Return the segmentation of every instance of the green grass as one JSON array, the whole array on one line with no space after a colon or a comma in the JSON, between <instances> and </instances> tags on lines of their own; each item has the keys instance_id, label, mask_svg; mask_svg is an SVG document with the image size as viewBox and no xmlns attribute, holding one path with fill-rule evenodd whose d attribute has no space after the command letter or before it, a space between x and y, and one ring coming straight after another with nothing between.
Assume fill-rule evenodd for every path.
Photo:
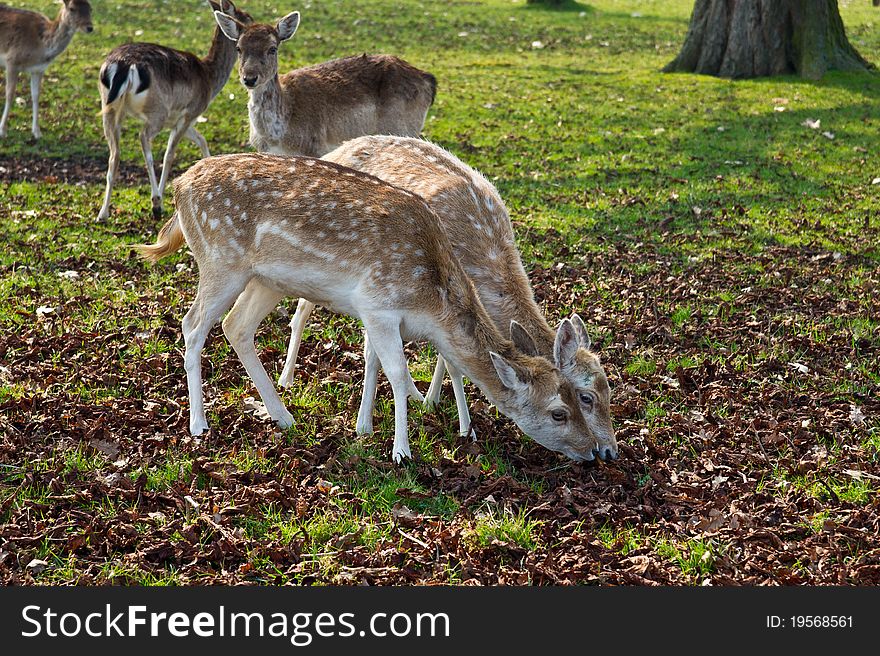
<instances>
[{"instance_id":1,"label":"green grass","mask_svg":"<svg viewBox=\"0 0 880 656\"><path fill-rule=\"evenodd\" d=\"M643 356L636 356L627 364L626 369L627 373L634 375L651 375L657 371L657 363Z\"/></svg>"},{"instance_id":2,"label":"green grass","mask_svg":"<svg viewBox=\"0 0 880 656\"><path fill-rule=\"evenodd\" d=\"M689 579L699 580L712 572L714 568L714 561L725 549L708 540L696 539L681 541L671 539L659 538L652 546L660 557L673 563L680 567L682 574Z\"/></svg>"},{"instance_id":3,"label":"green grass","mask_svg":"<svg viewBox=\"0 0 880 656\"><path fill-rule=\"evenodd\" d=\"M660 378L717 366L718 378L778 361L779 390L809 398L826 393L845 401L870 394L880 382L875 354L880 338L870 287L878 264L877 240L865 238L866 227L876 231L880 199L876 155L880 150L880 75L830 73L817 83L791 77L738 81L658 72L676 54L686 31L693 0L598 0L555 11L518 1L455 2L365 0L355 3L338 0L304 4L299 32L279 49L281 70L362 51L391 52L437 75L439 91L423 133L484 173L497 187L511 212L527 271L564 262L587 268L591 256L643 251L660 254L656 261L621 264L634 282L657 276L684 277L692 267L725 266L724 253L762 254L772 246L792 245L857 259L849 276L816 285L859 312L846 318L780 303L773 307L722 280L681 300L626 298L599 279L577 281L570 298L548 297L556 313L600 309L622 323L629 316L645 330L632 350L597 314L594 341L613 350L614 385L633 385L621 433L633 440L645 429L665 459L692 456L701 424L689 435L672 430L679 417L710 410L718 422L734 418L723 397L689 408ZM160 224L150 216L150 197L134 122L123 131L122 159L140 175L138 185L117 184L110 220L97 224L107 147L100 129L97 75L103 56L116 45L136 38L205 53L214 24L203 0L94 3L95 34L79 34L48 70L41 105L42 142L30 141L29 107L14 106L8 138L0 144L0 167L18 158L87 162L93 172L85 183L0 181L0 331L28 338L0 357L51 349L60 337L79 332L90 353L109 363L110 374L94 374L64 354L38 354L52 365L52 376L8 383L0 374L0 404L68 397L105 411L120 403L128 413L153 403L157 413L144 418L155 438L125 471L133 482L146 475L145 495L221 495L206 474L194 475L194 445L166 425L186 396L179 331L179 323L195 294L197 271L184 251L153 267L134 261L130 246L153 238ZM239 424L245 397L258 395L217 327L204 353L205 390L211 390L210 424L225 427L210 438L222 465L240 476L272 476L305 451L331 443L339 449L321 477L338 488L322 514L255 500L251 514L233 521L250 539L293 543L299 540L319 571L335 574L338 540L369 549L399 540L394 515L403 505L429 522L462 522L477 547L490 548L496 541L530 551L543 548L540 519L463 503L471 492L444 488L426 473L450 460L472 465L484 479L509 477L534 499L557 488L553 472L525 471L515 452L528 439L482 439L475 455L458 436L451 398L432 415L410 405L411 439L420 464L393 468L376 467L389 459L394 414L387 394L378 398L372 436L356 437L353 430L360 379L329 379L338 345L360 345L359 323L320 310L312 319L303 340L315 345L315 359L282 396L296 423L267 442ZM615 554L651 550L693 582L711 574L725 547L707 539L664 535L654 525L596 528L598 540ZM779 469L760 473L760 489L781 499L794 492L819 500L864 506L876 501L876 483L833 475L823 483ZM234 74L199 124L214 154L247 150L247 95ZM49 465L30 459L0 473L0 523L30 503L39 509L54 493L39 476ZM849 36L867 58L880 63L879 15L865 0L840 7ZM116 472L109 457L61 442L47 448L72 481ZM757 290L793 297L808 291L785 281L785 261L730 263ZM257 333L258 348L272 378L278 377L289 334L288 318L273 313ZM181 579L170 563L151 571L111 558L96 579L171 586ZM841 376L797 377L787 363L806 361L817 345L839 355ZM50 563L40 582L75 582L83 565L76 555L59 556L50 545L40 551ZM847 448L861 449L867 463L880 464L880 437L874 416ZM297 581L258 549L246 555L256 578ZM652 351L654 324L670 324L669 340L689 350L669 359ZM238 2L260 21L275 20L289 9L264 0ZM412 374L424 390L432 374L434 352L425 348L412 361ZM767 330L765 350L743 352L736 335L745 323L752 332ZM40 441L89 434L62 417L50 435L28 425ZM843 445L817 418L806 431L834 454ZM176 171L197 162L198 150L186 141L179 150ZM135 382L146 372L157 379L154 398L144 398ZM11 0L10 4L56 13L53 0ZM128 501L93 501L105 517L130 507ZM464 567L452 559L441 564L451 582L459 581ZM701 334L709 321L731 328L725 335ZM818 532L827 516L819 511L810 527ZM163 12L164 20L145 20L145 10ZM802 126L807 118L822 120L819 131ZM647 463L636 483L651 482ZM744 434L752 416L730 430ZM164 134L153 145L159 160ZM755 415L780 413L776 405Z\"/></svg>"},{"instance_id":4,"label":"green grass","mask_svg":"<svg viewBox=\"0 0 880 656\"><path fill-rule=\"evenodd\" d=\"M625 556L637 551L641 553L653 552L661 559L670 563L679 568L682 576L691 583L698 583L713 572L715 560L727 550L726 546L713 539L696 538L692 539L682 539L677 536L669 536L664 534L647 536L637 527L629 526L619 528L606 524L597 531L597 537L607 549Z\"/></svg>"},{"instance_id":5,"label":"green grass","mask_svg":"<svg viewBox=\"0 0 880 656\"><path fill-rule=\"evenodd\" d=\"M511 544L526 550L532 550L538 545L539 541L537 534L539 527L539 523L529 518L525 511L512 512L493 509L477 515L472 536L475 544L480 547L487 547L496 542Z\"/></svg>"}]
</instances>

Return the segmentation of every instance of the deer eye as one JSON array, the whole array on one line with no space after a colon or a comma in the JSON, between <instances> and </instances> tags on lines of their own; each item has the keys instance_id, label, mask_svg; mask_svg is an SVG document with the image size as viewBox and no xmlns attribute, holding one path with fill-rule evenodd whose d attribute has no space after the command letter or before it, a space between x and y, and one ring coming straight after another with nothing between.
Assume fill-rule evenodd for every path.
<instances>
[{"instance_id":1,"label":"deer eye","mask_svg":"<svg viewBox=\"0 0 880 656\"><path fill-rule=\"evenodd\" d=\"M269 55L273 55L277 54L277 47L271 47L268 52Z\"/></svg>"},{"instance_id":2,"label":"deer eye","mask_svg":"<svg viewBox=\"0 0 880 656\"><path fill-rule=\"evenodd\" d=\"M585 392L579 392L579 399L581 403L590 408L593 406L594 402L593 396L589 393Z\"/></svg>"},{"instance_id":3,"label":"deer eye","mask_svg":"<svg viewBox=\"0 0 880 656\"><path fill-rule=\"evenodd\" d=\"M563 422L567 420L568 414L564 409L558 409L558 408L551 411L551 416L553 420L559 422Z\"/></svg>"}]
</instances>

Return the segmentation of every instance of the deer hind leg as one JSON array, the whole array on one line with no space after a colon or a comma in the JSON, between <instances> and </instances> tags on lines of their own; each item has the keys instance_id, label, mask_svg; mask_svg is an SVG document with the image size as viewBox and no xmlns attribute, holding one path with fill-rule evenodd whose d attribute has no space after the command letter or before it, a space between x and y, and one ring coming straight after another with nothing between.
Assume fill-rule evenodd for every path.
<instances>
[{"instance_id":1,"label":"deer hind leg","mask_svg":"<svg viewBox=\"0 0 880 656\"><path fill-rule=\"evenodd\" d=\"M288 387L292 385L294 381L294 373L299 349L301 344L302 336L306 323L311 313L315 309L315 304L305 299L300 298L295 313L290 323L291 331L291 335L285 364L279 379L279 384L283 387Z\"/></svg>"},{"instance_id":2,"label":"deer hind leg","mask_svg":"<svg viewBox=\"0 0 880 656\"><path fill-rule=\"evenodd\" d=\"M118 175L119 165L121 126L121 120L116 111L109 109L103 113L103 124L104 134L107 141L110 153L108 163L105 194L102 206L98 216L98 220L106 220L109 216L111 195L114 183Z\"/></svg>"},{"instance_id":3,"label":"deer hind leg","mask_svg":"<svg viewBox=\"0 0 880 656\"><path fill-rule=\"evenodd\" d=\"M451 379L456 403L459 422L459 435L463 437L469 435L472 439L476 440L476 433L471 427L471 421L465 392L463 384L463 374L447 362L446 367L449 372Z\"/></svg>"},{"instance_id":4,"label":"deer hind leg","mask_svg":"<svg viewBox=\"0 0 880 656\"><path fill-rule=\"evenodd\" d=\"M401 337L399 320L365 316L364 323L371 344L392 387L395 413L395 434L392 455L394 461L398 463L411 456L408 437L407 415L408 411L407 402L413 386L408 370Z\"/></svg>"},{"instance_id":5,"label":"deer hind leg","mask_svg":"<svg viewBox=\"0 0 880 656\"><path fill-rule=\"evenodd\" d=\"M179 143L182 138L187 131L184 127L179 124L172 127L169 136L168 142L163 159L162 171L158 189L158 201L154 195L153 204L153 211L154 217L159 218L162 214L162 205L165 187L170 174L176 150Z\"/></svg>"},{"instance_id":6,"label":"deer hind leg","mask_svg":"<svg viewBox=\"0 0 880 656\"><path fill-rule=\"evenodd\" d=\"M41 90L43 71L31 72L30 83L32 106L32 132L34 139L40 139L41 133L38 123L39 98Z\"/></svg>"},{"instance_id":7,"label":"deer hind leg","mask_svg":"<svg viewBox=\"0 0 880 656\"><path fill-rule=\"evenodd\" d=\"M213 326L233 303L245 287L246 281L236 280L225 274L221 275L204 271L200 273L199 287L193 305L183 319L182 326L185 348L185 361L190 407L190 433L195 436L199 435L209 428L204 411L200 357L207 335Z\"/></svg>"},{"instance_id":8,"label":"deer hind leg","mask_svg":"<svg viewBox=\"0 0 880 656\"><path fill-rule=\"evenodd\" d=\"M18 70L7 62L6 71L5 103L2 118L0 118L0 138L7 136L7 126L9 114L14 103L15 93L19 75Z\"/></svg>"},{"instance_id":9,"label":"deer hind leg","mask_svg":"<svg viewBox=\"0 0 880 656\"><path fill-rule=\"evenodd\" d=\"M255 280L251 280L236 302L232 309L222 323L223 331L258 391L269 414L276 423L284 429L293 425L293 417L284 406L256 352L254 340L256 330L259 324L280 301L284 295L261 284Z\"/></svg>"},{"instance_id":10,"label":"deer hind leg","mask_svg":"<svg viewBox=\"0 0 880 656\"><path fill-rule=\"evenodd\" d=\"M154 217L158 218L161 214L161 200L159 194L159 189L155 171L154 162L152 151L152 142L156 133L149 125L145 125L142 129L140 135L141 146L145 161L146 168L151 188L151 199Z\"/></svg>"},{"instance_id":11,"label":"deer hind leg","mask_svg":"<svg viewBox=\"0 0 880 656\"><path fill-rule=\"evenodd\" d=\"M208 147L207 142L203 135L196 130L194 126L191 126L186 132L186 137L190 139L199 148L203 158L211 157Z\"/></svg>"}]
</instances>

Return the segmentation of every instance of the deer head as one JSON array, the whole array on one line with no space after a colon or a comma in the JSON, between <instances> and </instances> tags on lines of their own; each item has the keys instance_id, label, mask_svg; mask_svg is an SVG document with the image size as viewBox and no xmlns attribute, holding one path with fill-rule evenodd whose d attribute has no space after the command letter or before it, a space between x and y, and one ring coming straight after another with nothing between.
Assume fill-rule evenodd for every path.
<instances>
[{"instance_id":1,"label":"deer head","mask_svg":"<svg viewBox=\"0 0 880 656\"><path fill-rule=\"evenodd\" d=\"M278 75L278 45L294 36L300 21L299 12L294 11L284 17L274 26L263 24L246 25L232 17L220 12L215 12L215 18L223 33L230 39L236 42L239 64L239 74L242 84L250 90L257 89Z\"/></svg>"},{"instance_id":2,"label":"deer head","mask_svg":"<svg viewBox=\"0 0 880 656\"><path fill-rule=\"evenodd\" d=\"M93 27L91 15L91 6L88 0L63 0L64 11L67 16L67 20L77 29L86 33L93 33Z\"/></svg>"},{"instance_id":3,"label":"deer head","mask_svg":"<svg viewBox=\"0 0 880 656\"><path fill-rule=\"evenodd\" d=\"M562 374L571 384L575 392L578 405L590 432L595 438L599 457L603 459L617 459L618 448L610 416L610 387L604 370L597 355L589 350L591 341L580 315L574 314L569 322L563 321L558 332L554 348L554 358L557 366ZM563 329L566 323L570 327Z\"/></svg>"},{"instance_id":4,"label":"deer head","mask_svg":"<svg viewBox=\"0 0 880 656\"><path fill-rule=\"evenodd\" d=\"M547 360L537 356L533 341L523 327L515 322L511 323L511 339L519 352L507 358L491 352L492 362L505 391L492 400L503 413L512 418L524 433L543 446L577 461L591 461L598 455L604 458L617 458L617 448L607 411L608 405L607 380L604 397L598 391L602 384L598 382L589 387L575 388L566 372L579 355L576 329L569 319L562 321L557 332L555 347L555 366ZM586 403L594 404L587 413L584 409ZM604 399L604 417L601 404Z\"/></svg>"}]
</instances>

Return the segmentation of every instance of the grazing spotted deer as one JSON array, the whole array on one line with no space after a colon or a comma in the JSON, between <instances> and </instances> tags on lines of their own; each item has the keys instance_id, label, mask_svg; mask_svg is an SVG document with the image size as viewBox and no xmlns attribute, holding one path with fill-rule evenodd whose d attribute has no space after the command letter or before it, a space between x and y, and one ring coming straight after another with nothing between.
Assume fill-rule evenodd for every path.
<instances>
[{"instance_id":1,"label":"grazing spotted deer","mask_svg":"<svg viewBox=\"0 0 880 656\"><path fill-rule=\"evenodd\" d=\"M219 29L215 28L210 50L203 60L191 53L151 43L132 43L119 46L109 53L100 69L100 88L104 132L110 150L104 200L97 219L108 219L113 185L118 173L121 129L124 117L133 116L141 123L140 140L151 188L153 214L158 218L162 213L164 191L171 169L176 149L184 135L196 144L205 158L210 155L206 140L194 127L196 121L227 82L235 62L235 48ZM152 152L152 141L164 128L171 128L163 160L161 178L157 183ZM213 11L224 12L243 25L252 22L251 16L238 8L229 0L218 3L208 0Z\"/></svg>"},{"instance_id":2,"label":"grazing spotted deer","mask_svg":"<svg viewBox=\"0 0 880 656\"><path fill-rule=\"evenodd\" d=\"M293 36L299 24L299 12L291 12L274 26L263 24L244 25L232 17L219 13L214 15L223 32L236 43L239 54L239 76L249 95L250 143L256 150L286 155L322 156L348 139L367 134L419 135L436 92L436 77L412 66L399 58L387 55L363 55L338 59L294 70L282 76L278 76L278 46Z\"/></svg>"},{"instance_id":3,"label":"grazing spotted deer","mask_svg":"<svg viewBox=\"0 0 880 656\"><path fill-rule=\"evenodd\" d=\"M424 140L389 136L365 136L347 142L322 158L369 174L421 196L437 215L449 238L453 253L473 282L484 308L499 330L510 329L514 344L524 353L557 361L557 334L548 324L536 302L515 243L513 231L506 208L496 189L479 173L442 148ZM563 359L562 374L575 388L581 413L595 440L597 455L604 459L616 459L618 450L610 416L610 390L605 372L597 356L589 350L591 340L581 319L576 313L571 319L577 339L575 344L563 345L571 351ZM461 435L468 435L470 422L461 373L445 363L441 354L425 402L430 406L438 401L445 369L449 369L457 404ZM303 328L315 304L302 298L291 322L292 334L286 362L279 381L285 387L291 385ZM367 361L365 383L358 420L358 432L371 432L376 379L376 363Z\"/></svg>"},{"instance_id":4,"label":"grazing spotted deer","mask_svg":"<svg viewBox=\"0 0 880 656\"><path fill-rule=\"evenodd\" d=\"M407 428L407 397L422 398L410 379L401 338L431 340L454 368L475 382L500 411L512 418L525 433L543 445L576 460L592 459L595 440L584 422L574 390L552 363L518 351L490 320L470 280L452 253L452 246L437 217L418 196L351 169L317 159L251 153L217 156L201 160L174 182L175 215L164 225L155 244L138 247L142 256L154 261L177 250L186 241L200 270L195 302L182 321L190 408L190 431L196 436L208 428L203 406L200 353L210 329L232 305L222 328L276 423L285 428L293 421L256 354L254 336L258 325L284 296L295 295L361 319L368 334L366 350L377 357L392 386L395 411L394 461L410 456ZM565 319L556 337L559 367L567 368L576 342L575 328Z\"/></svg>"},{"instance_id":5,"label":"grazing spotted deer","mask_svg":"<svg viewBox=\"0 0 880 656\"><path fill-rule=\"evenodd\" d=\"M14 103L15 91L20 73L29 73L32 107L32 132L34 139L40 139L41 133L38 122L38 108L43 76L49 64L67 48L77 30L89 33L93 31L90 3L86 0L63 0L58 16L54 21L38 12L0 5L0 65L5 65L6 79L5 105L0 123L0 137L6 137L8 117Z\"/></svg>"}]
</instances>

